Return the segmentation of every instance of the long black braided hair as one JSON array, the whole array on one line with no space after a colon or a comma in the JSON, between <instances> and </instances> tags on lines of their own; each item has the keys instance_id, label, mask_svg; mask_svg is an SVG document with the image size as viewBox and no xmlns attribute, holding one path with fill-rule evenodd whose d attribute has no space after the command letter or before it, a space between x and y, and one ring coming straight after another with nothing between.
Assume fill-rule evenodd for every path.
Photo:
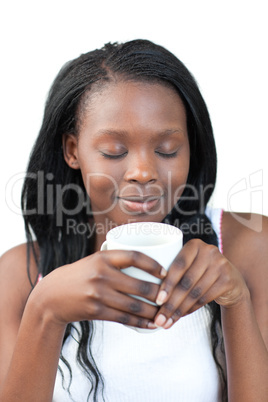
<instances>
[{"instance_id":1,"label":"long black braided hair","mask_svg":"<svg viewBox=\"0 0 268 402\"><path fill-rule=\"evenodd\" d=\"M79 134L79 121L83 102L92 89L97 88L115 79L142 82L159 83L173 88L178 93L184 104L186 110L188 134L190 146L190 168L187 184L181 198L165 220L171 224L181 227L184 233L184 243L193 238L199 238L207 243L217 245L217 237L204 211L215 186L217 158L212 128L207 108L194 78L181 61L166 49L147 40L134 40L121 44L107 44L102 48L82 55L64 65L51 87L46 104L42 126L31 154L22 193L22 207L25 224L29 255L31 249L34 253L40 274L45 276L58 267L78 260L94 252L94 228L88 240L88 233L66 230L70 218L75 226L89 222L90 212L90 201L86 193L80 171L72 169L65 163L62 148L62 135L68 133ZM86 321L80 323L80 338L77 359L92 384L90 392L96 402L99 390L103 389L104 381L94 361L90 347L95 323ZM218 357L219 350L223 348L223 341L221 333L221 325L220 308L214 301L208 305L212 315L211 336L213 355L221 377L223 386L223 400L226 400L226 376ZM70 336L73 326L71 322L67 327L63 343ZM65 357L61 357L71 373L71 367ZM38 258L35 247L34 237L38 245ZM57 189L61 189L60 203ZM193 198L193 188L196 194Z\"/></svg>"}]
</instances>

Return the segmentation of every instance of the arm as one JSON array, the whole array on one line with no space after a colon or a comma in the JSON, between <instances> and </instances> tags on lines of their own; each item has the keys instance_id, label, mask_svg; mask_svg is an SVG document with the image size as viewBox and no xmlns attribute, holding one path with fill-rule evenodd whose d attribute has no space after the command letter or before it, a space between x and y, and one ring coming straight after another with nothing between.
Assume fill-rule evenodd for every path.
<instances>
[{"instance_id":1,"label":"arm","mask_svg":"<svg viewBox=\"0 0 268 402\"><path fill-rule=\"evenodd\" d=\"M28 297L32 289L26 271L26 245L21 245L11 250L1 257L0 272L0 368L0 401L34 401L38 400L43 401L52 400L52 395L55 377L61 345L64 326L52 327L48 318L39 311L40 306L36 305L32 296ZM31 270L30 274L32 282L36 280L37 270L33 257L31 260Z\"/></svg>"},{"instance_id":2,"label":"arm","mask_svg":"<svg viewBox=\"0 0 268 402\"><path fill-rule=\"evenodd\" d=\"M227 362L229 401L266 401L268 397L268 294L268 249L267 245L268 237L268 218L262 217L262 229L259 233L259 216L240 214L233 215L225 213L223 219L223 236L224 252L227 258L234 263L245 279L249 292L248 296L238 305L232 308L222 308L222 320ZM242 225L236 218L237 216L250 221L250 228Z\"/></svg>"},{"instance_id":3,"label":"arm","mask_svg":"<svg viewBox=\"0 0 268 402\"><path fill-rule=\"evenodd\" d=\"M238 401L249 402L254 401L263 402L267 401L268 391L268 355L266 347L256 320L256 318L250 297L247 297L236 306L228 308L222 307L222 323L227 365L228 392L229 402Z\"/></svg>"},{"instance_id":4,"label":"arm","mask_svg":"<svg viewBox=\"0 0 268 402\"><path fill-rule=\"evenodd\" d=\"M97 319L114 321L144 328L148 328L148 324L152 322L157 310L156 306L132 298L127 294L133 294L154 301L160 286L136 280L122 273L120 269L132 265L137 266L158 277L163 279L162 267L152 259L140 253L123 251L110 251L98 252L75 263L58 268L45 277L33 290L28 298L30 287L27 281L25 258L19 258L17 251L11 251L2 259L0 269L0 281L3 289L7 289L0 295L1 320L0 325L0 350L1 356L8 349L4 359L1 358L1 378L0 401L7 402L23 401L32 402L38 401L43 402L51 401L63 336L68 322ZM11 303L6 312L6 306Z\"/></svg>"},{"instance_id":5,"label":"arm","mask_svg":"<svg viewBox=\"0 0 268 402\"><path fill-rule=\"evenodd\" d=\"M158 297L158 303L161 307L155 318L155 323L169 329L179 318L196 310L214 299L221 306L223 333L226 352L229 401L236 402L266 401L268 394L268 354L267 349L268 339L267 335L268 315L268 255L267 250L268 226L265 218L262 233L258 234L253 230L245 227L225 213L223 221L223 237L224 257L216 247L204 244L201 240L193 240L187 243L172 264L166 277L162 283Z\"/></svg>"},{"instance_id":6,"label":"arm","mask_svg":"<svg viewBox=\"0 0 268 402\"><path fill-rule=\"evenodd\" d=\"M0 353L1 357L0 362L0 389L3 382L3 380L6 374L7 368L11 358L16 340L24 307L31 288L26 272L26 245L21 245L9 251L2 256L0 260ZM31 272L31 279L34 281L37 274L36 268L34 264L30 264L33 268Z\"/></svg>"},{"instance_id":7,"label":"arm","mask_svg":"<svg viewBox=\"0 0 268 402\"><path fill-rule=\"evenodd\" d=\"M7 375L3 392L1 395L0 400L4 402L11 401L13 402L22 400L32 402L36 401L45 402L52 400L54 385L64 332L66 326L55 323L48 315L41 311L40 307L35 305L35 298L30 296L25 309L20 326L10 366Z\"/></svg>"}]
</instances>

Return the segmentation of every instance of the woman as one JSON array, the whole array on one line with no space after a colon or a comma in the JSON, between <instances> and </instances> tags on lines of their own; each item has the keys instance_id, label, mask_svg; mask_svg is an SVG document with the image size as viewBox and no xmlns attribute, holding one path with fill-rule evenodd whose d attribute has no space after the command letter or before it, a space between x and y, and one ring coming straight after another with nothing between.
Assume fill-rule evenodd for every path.
<instances>
[{"instance_id":1,"label":"woman","mask_svg":"<svg viewBox=\"0 0 268 402\"><path fill-rule=\"evenodd\" d=\"M22 202L28 242L7 252L1 259L1 324L0 329L1 377L1 401L101 400L114 401L206 401L225 400L227 393L230 401L265 401L268 395L267 270L268 253L265 249L268 222L263 217L263 231L256 234L253 218L251 230L245 227L229 213L206 209L215 184L216 170L216 153L211 125L206 106L192 76L181 62L168 51L148 41L136 40L121 45L113 44L81 56L63 67L53 85L47 101L43 123L31 156L23 189ZM120 251L99 251L109 228L131 221L164 221L180 227L184 234L184 246L167 273L153 260L143 254ZM161 285L149 284L126 276L119 269L134 265L162 279ZM147 335L137 334L119 323L150 329L160 327L167 329ZM156 306L131 298L130 293L157 302Z\"/></svg>"}]
</instances>

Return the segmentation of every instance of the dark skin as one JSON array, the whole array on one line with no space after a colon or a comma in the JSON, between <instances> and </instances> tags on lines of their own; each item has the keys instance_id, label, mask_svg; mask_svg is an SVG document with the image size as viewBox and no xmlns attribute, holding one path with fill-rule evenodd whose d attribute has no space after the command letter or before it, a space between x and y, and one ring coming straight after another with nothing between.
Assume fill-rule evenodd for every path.
<instances>
[{"instance_id":1,"label":"dark skin","mask_svg":"<svg viewBox=\"0 0 268 402\"><path fill-rule=\"evenodd\" d=\"M225 342L228 377L228 392L230 401L266 401L268 393L267 377L268 373L268 329L267 294L268 278L266 242L268 231L267 218L262 218L262 230L259 234L253 218L250 228L242 224L232 214L224 213L222 230L224 255L218 249L199 240L192 240L185 245L171 266L167 274L156 261L140 253L120 251L98 251L105 237L105 230L97 235L96 250L94 254L52 272L37 285L28 299L30 287L26 274L24 245L11 250L2 257L0 269L0 300L1 310L0 337L1 401L48 401L52 399L53 390L62 339L66 326L70 322L84 320L108 320L145 328L160 326L168 329L181 317L192 312L214 299L221 307L223 332ZM160 222L179 198L186 182L189 168L189 148L185 110L179 97L173 90L158 84L150 84L127 82L119 82L108 85L88 100L89 107L81 111L81 123L78 137L68 132L63 138L64 155L67 164L74 169L81 169L85 185L91 199L95 223L105 228L107 223L122 224L130 220ZM162 279L161 286L145 283L124 275L120 270L130 265L134 265ZM159 308L131 298L128 293L143 297L158 303ZM31 270L32 279L36 277L36 267L32 261Z\"/></svg>"}]
</instances>

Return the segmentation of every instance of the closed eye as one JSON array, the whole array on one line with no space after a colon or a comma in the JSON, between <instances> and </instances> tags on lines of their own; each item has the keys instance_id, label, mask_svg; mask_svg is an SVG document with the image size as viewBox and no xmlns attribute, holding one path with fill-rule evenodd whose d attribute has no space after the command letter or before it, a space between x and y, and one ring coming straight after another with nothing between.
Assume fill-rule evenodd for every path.
<instances>
[{"instance_id":1,"label":"closed eye","mask_svg":"<svg viewBox=\"0 0 268 402\"><path fill-rule=\"evenodd\" d=\"M125 152L121 154L109 154L102 152L101 153L101 154L104 158L109 159L120 159L127 155L127 152Z\"/></svg>"},{"instance_id":2,"label":"closed eye","mask_svg":"<svg viewBox=\"0 0 268 402\"><path fill-rule=\"evenodd\" d=\"M159 155L160 157L165 158L172 158L177 156L178 152L178 151L173 152L171 153L167 153L156 151L155 153Z\"/></svg>"}]
</instances>

